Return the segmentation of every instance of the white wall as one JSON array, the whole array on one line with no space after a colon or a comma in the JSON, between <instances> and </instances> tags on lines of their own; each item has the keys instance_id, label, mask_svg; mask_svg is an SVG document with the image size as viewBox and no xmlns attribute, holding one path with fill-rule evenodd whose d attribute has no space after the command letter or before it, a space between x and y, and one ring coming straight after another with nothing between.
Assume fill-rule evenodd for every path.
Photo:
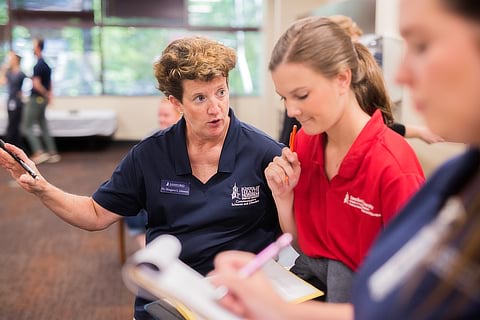
<instances>
[{"instance_id":1,"label":"white wall","mask_svg":"<svg viewBox=\"0 0 480 320\"><path fill-rule=\"evenodd\" d=\"M156 112L160 101L160 97L138 97L116 96L105 96L95 97L55 97L53 103L48 107L54 109L107 109L116 110L118 117L118 128L114 136L115 140L140 140L158 127Z\"/></svg>"}]
</instances>

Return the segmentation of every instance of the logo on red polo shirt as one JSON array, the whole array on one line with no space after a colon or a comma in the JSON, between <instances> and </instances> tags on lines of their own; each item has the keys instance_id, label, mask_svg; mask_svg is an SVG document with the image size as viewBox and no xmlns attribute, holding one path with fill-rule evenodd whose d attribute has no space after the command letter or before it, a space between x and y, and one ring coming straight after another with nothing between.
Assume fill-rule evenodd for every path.
<instances>
[{"instance_id":1,"label":"logo on red polo shirt","mask_svg":"<svg viewBox=\"0 0 480 320\"><path fill-rule=\"evenodd\" d=\"M374 217L381 217L381 214L372 212L374 208L374 206L370 204L367 203L363 200L358 197L355 197L351 195L347 192L344 198L344 203L352 207L359 209L361 212Z\"/></svg>"}]
</instances>

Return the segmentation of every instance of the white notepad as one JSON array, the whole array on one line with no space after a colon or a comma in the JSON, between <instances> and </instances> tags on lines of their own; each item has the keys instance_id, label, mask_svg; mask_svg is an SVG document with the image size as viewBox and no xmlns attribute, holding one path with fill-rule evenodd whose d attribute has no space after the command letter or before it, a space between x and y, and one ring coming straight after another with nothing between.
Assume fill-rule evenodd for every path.
<instances>
[{"instance_id":1,"label":"white notepad","mask_svg":"<svg viewBox=\"0 0 480 320\"><path fill-rule=\"evenodd\" d=\"M181 249L178 239L170 235L163 235L151 242L147 247L136 252L126 263L123 268L123 276L126 284L136 295L145 291L149 293L148 298L154 297L167 300L188 320L200 320L204 319L215 320L240 320L240 318L223 307L218 301L219 291L203 276L178 259ZM298 303L323 295L323 292L301 279L273 260L271 260L262 268L281 297L288 301Z\"/></svg>"}]
</instances>

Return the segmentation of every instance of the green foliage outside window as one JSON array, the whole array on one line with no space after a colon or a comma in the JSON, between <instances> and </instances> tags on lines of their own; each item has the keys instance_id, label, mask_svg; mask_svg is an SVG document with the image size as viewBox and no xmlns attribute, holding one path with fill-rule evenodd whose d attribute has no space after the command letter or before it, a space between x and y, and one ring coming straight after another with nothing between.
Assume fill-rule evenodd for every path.
<instances>
[{"instance_id":1,"label":"green foliage outside window","mask_svg":"<svg viewBox=\"0 0 480 320\"><path fill-rule=\"evenodd\" d=\"M22 67L29 76L35 62L32 50L32 38L39 36L45 39L44 57L53 69L54 92L56 96L106 95L160 95L153 74L153 62L160 56L162 51L169 42L182 36L201 35L215 39L237 50L238 58L237 67L231 72L229 80L231 95L257 95L261 93L260 81L263 70L262 58L261 34L256 28L260 26L261 0L244 1L224 0L212 1L188 0L188 20L190 27L180 28L167 28L139 25L135 26L118 24L108 25L98 18L101 0L92 0L96 26L90 27L67 26L59 28L29 28L15 25L12 30L13 48L23 56ZM0 6L6 6L6 0L0 0ZM245 31L240 27L251 28ZM219 31L210 31L216 27Z\"/></svg>"},{"instance_id":2,"label":"green foliage outside window","mask_svg":"<svg viewBox=\"0 0 480 320\"><path fill-rule=\"evenodd\" d=\"M6 0L0 0L0 25L6 25L8 22L8 9Z\"/></svg>"},{"instance_id":3,"label":"green foliage outside window","mask_svg":"<svg viewBox=\"0 0 480 320\"><path fill-rule=\"evenodd\" d=\"M242 27L257 27L261 24L262 6L262 1L257 0L241 1L232 0L212 1L195 1L189 0L188 15L189 24L193 26Z\"/></svg>"}]
</instances>

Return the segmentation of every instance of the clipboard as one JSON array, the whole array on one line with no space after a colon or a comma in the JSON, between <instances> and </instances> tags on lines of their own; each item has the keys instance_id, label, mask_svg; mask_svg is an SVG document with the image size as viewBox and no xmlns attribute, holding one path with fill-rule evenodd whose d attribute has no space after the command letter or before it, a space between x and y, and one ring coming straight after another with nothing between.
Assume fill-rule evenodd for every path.
<instances>
[{"instance_id":1,"label":"clipboard","mask_svg":"<svg viewBox=\"0 0 480 320\"><path fill-rule=\"evenodd\" d=\"M181 244L176 237L169 235L161 235L144 248L138 251L128 259L122 269L122 273L125 284L136 294L144 297L150 300L154 297L169 300L183 316L192 316L196 319L221 320L239 320L241 319L218 303L219 291L203 276L178 259L181 249ZM185 315L181 312L183 308Z\"/></svg>"},{"instance_id":2,"label":"clipboard","mask_svg":"<svg viewBox=\"0 0 480 320\"><path fill-rule=\"evenodd\" d=\"M134 293L150 300L162 299L146 305L146 310L154 316L158 313L165 312L162 319L167 319L171 316L171 320L241 320L238 316L232 313L221 305L218 300L221 293L203 276L178 259L181 249L181 244L176 237L169 235L162 235L154 240L144 248L138 251L127 260L122 270L123 279L128 288ZM324 293L297 276L273 260L269 260L262 268L266 275L271 281L273 287L284 300L296 303L303 302L320 296Z\"/></svg>"}]
</instances>

